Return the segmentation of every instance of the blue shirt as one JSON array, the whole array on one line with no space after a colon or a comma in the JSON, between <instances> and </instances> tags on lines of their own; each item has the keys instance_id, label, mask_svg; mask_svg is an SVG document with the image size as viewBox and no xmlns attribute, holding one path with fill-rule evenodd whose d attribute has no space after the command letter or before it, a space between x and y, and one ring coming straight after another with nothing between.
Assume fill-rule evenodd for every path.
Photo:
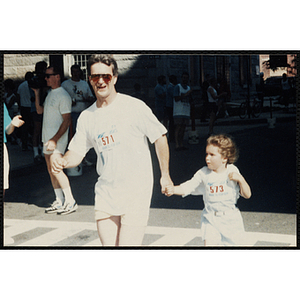
<instances>
[{"instance_id":1,"label":"blue shirt","mask_svg":"<svg viewBox=\"0 0 300 300\"><path fill-rule=\"evenodd\" d=\"M7 141L6 134L6 127L11 123L11 119L8 112L6 105L3 102L4 108L4 124L3 128L4 132L3 136L4 138L4 143L8 142Z\"/></svg>"},{"instance_id":2,"label":"blue shirt","mask_svg":"<svg viewBox=\"0 0 300 300\"><path fill-rule=\"evenodd\" d=\"M167 85L166 100L166 107L173 107L174 90L175 87L176 86L171 83L169 83L168 87Z\"/></svg>"}]
</instances>

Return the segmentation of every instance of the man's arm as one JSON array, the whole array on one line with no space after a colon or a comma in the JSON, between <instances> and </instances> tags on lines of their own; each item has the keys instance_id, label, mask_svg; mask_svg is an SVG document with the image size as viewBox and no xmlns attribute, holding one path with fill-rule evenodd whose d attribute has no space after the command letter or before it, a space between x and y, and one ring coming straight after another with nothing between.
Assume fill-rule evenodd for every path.
<instances>
[{"instance_id":1,"label":"man's arm","mask_svg":"<svg viewBox=\"0 0 300 300\"><path fill-rule=\"evenodd\" d=\"M169 148L166 135L164 135L155 141L155 148L158 159L161 172L161 177L160 181L161 185L161 190L163 194L167 194L167 186L172 185L173 185L173 183L170 177L169 170Z\"/></svg>"},{"instance_id":2,"label":"man's arm","mask_svg":"<svg viewBox=\"0 0 300 300\"><path fill-rule=\"evenodd\" d=\"M71 123L71 113L66 113L68 114L62 114L63 121L56 134L46 143L48 152L49 151L51 151L55 150L57 143L57 142L68 129Z\"/></svg>"},{"instance_id":3,"label":"man's arm","mask_svg":"<svg viewBox=\"0 0 300 300\"><path fill-rule=\"evenodd\" d=\"M31 89L34 91L35 95L35 103L37 114L43 114L44 110L44 107L40 105L40 90L38 89Z\"/></svg>"}]
</instances>

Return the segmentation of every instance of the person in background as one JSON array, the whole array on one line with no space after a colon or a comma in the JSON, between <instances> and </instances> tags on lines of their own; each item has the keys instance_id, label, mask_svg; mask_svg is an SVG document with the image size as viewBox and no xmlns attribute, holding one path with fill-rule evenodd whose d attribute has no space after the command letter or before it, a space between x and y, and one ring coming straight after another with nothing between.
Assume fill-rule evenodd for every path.
<instances>
[{"instance_id":1,"label":"person in background","mask_svg":"<svg viewBox=\"0 0 300 300\"><path fill-rule=\"evenodd\" d=\"M62 82L61 86L67 91L72 99L72 110L71 114L72 120L72 124L70 128L70 134L69 141L74 135L76 130L78 118L81 112L87 108L95 99L87 82L81 79L83 73L79 65L74 64L71 68L71 78ZM88 166L93 165L85 157L82 163Z\"/></svg>"},{"instance_id":2,"label":"person in background","mask_svg":"<svg viewBox=\"0 0 300 300\"><path fill-rule=\"evenodd\" d=\"M33 130L32 141L34 161L37 165L38 164L44 161L43 153L42 148L42 124L43 114L38 114L36 110L35 100L35 96L34 92L31 87L32 85L39 89L40 101L41 106L44 103L48 90L47 84L45 80L45 72L48 64L44 61L38 61L35 66L35 75L31 82L29 80L29 84L31 96L31 112L33 123Z\"/></svg>"},{"instance_id":3,"label":"person in background","mask_svg":"<svg viewBox=\"0 0 300 300\"><path fill-rule=\"evenodd\" d=\"M159 121L166 125L166 115L165 111L166 103L166 78L164 75L160 75L157 79L157 84L154 90L155 94L155 113Z\"/></svg>"},{"instance_id":4,"label":"person in background","mask_svg":"<svg viewBox=\"0 0 300 300\"><path fill-rule=\"evenodd\" d=\"M69 214L76 211L78 207L72 193L67 175L63 171L59 174L54 174L52 171L52 164L55 159L62 157L65 152L68 142L68 133L71 122L71 112L72 100L68 93L61 86L61 71L58 67L50 66L46 70L45 75L47 86L51 88L42 107L40 104L40 100L39 89L33 89L35 93L35 99L36 109L38 114L43 114L42 138L43 144L43 150L49 174L56 198L50 207L45 210L45 213L56 213L62 215Z\"/></svg>"},{"instance_id":5,"label":"person in background","mask_svg":"<svg viewBox=\"0 0 300 300\"><path fill-rule=\"evenodd\" d=\"M169 140L170 142L174 142L175 140L175 134L173 113L174 89L177 84L177 77L174 75L170 75L169 78L169 83L166 90L166 117L168 122Z\"/></svg>"},{"instance_id":6,"label":"person in background","mask_svg":"<svg viewBox=\"0 0 300 300\"><path fill-rule=\"evenodd\" d=\"M28 151L28 145L29 135L31 132L32 127L31 108L31 96L29 87L28 82L33 77L33 73L28 71L25 75L25 81L19 85L18 89L17 90L17 96L16 94L19 104L20 102L20 112L25 123L21 130L22 151Z\"/></svg>"},{"instance_id":7,"label":"person in background","mask_svg":"<svg viewBox=\"0 0 300 300\"><path fill-rule=\"evenodd\" d=\"M282 91L283 102L285 106L285 109L288 110L290 94L291 88L291 84L290 86L289 80L286 73L284 73L282 77L281 83L281 87Z\"/></svg>"},{"instance_id":8,"label":"person in background","mask_svg":"<svg viewBox=\"0 0 300 300\"><path fill-rule=\"evenodd\" d=\"M175 129L175 135L176 151L187 150L187 148L183 146L183 142L186 126L189 124L190 120L191 106L190 106L192 90L188 84L189 82L189 75L187 72L183 72L181 79L181 84L177 84L174 89L173 115L174 119Z\"/></svg>"},{"instance_id":9,"label":"person in background","mask_svg":"<svg viewBox=\"0 0 300 300\"><path fill-rule=\"evenodd\" d=\"M14 92L15 88L15 85L13 80L12 79L8 79L4 81L5 94L4 95L4 103L5 103L9 113L10 118L13 119L15 115L19 112L20 104L19 106L18 100ZM16 129L8 138L8 139L11 143L12 144L16 145L17 144L21 146L22 145L21 141L19 137L20 132L16 132Z\"/></svg>"},{"instance_id":10,"label":"person in background","mask_svg":"<svg viewBox=\"0 0 300 300\"><path fill-rule=\"evenodd\" d=\"M218 105L217 104L219 99L222 97L226 96L227 94L226 92L222 92L224 93L218 95L217 90L217 81L214 77L209 80L209 83L210 85L207 90L208 102L208 110L210 114L209 129L209 135L213 134L213 129L215 122L217 118L216 114L217 114L218 109Z\"/></svg>"}]
</instances>

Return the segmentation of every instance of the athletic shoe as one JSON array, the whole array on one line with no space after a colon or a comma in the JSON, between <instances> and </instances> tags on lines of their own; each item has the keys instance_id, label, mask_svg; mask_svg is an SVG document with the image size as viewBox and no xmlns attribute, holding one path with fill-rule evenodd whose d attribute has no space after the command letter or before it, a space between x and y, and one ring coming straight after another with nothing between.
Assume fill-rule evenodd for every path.
<instances>
[{"instance_id":1,"label":"athletic shoe","mask_svg":"<svg viewBox=\"0 0 300 300\"><path fill-rule=\"evenodd\" d=\"M76 211L78 207L77 203L75 201L73 204L67 203L66 204L62 210L57 211L57 214L62 215L66 215Z\"/></svg>"},{"instance_id":2,"label":"athletic shoe","mask_svg":"<svg viewBox=\"0 0 300 300\"><path fill-rule=\"evenodd\" d=\"M84 158L82 162L82 165L85 166L92 166L93 164L93 163L89 161L85 158Z\"/></svg>"},{"instance_id":3,"label":"athletic shoe","mask_svg":"<svg viewBox=\"0 0 300 300\"><path fill-rule=\"evenodd\" d=\"M56 213L64 209L63 205L62 205L61 201L55 200L50 207L45 210L45 213L51 214L52 213Z\"/></svg>"}]
</instances>

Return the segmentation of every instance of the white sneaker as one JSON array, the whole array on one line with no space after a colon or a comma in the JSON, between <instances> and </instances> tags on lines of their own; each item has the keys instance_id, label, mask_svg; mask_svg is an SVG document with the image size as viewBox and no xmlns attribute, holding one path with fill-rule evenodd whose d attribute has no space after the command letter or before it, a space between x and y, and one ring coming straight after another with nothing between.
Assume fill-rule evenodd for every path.
<instances>
[{"instance_id":1,"label":"white sneaker","mask_svg":"<svg viewBox=\"0 0 300 300\"><path fill-rule=\"evenodd\" d=\"M58 211L57 210L57 214L62 215L66 215L76 211L78 207L77 203L75 202L71 204L70 203L66 203L63 209L62 209Z\"/></svg>"},{"instance_id":2,"label":"white sneaker","mask_svg":"<svg viewBox=\"0 0 300 300\"><path fill-rule=\"evenodd\" d=\"M93 163L89 161L85 158L84 158L82 162L82 165L85 166L92 166L93 164Z\"/></svg>"},{"instance_id":3,"label":"white sneaker","mask_svg":"<svg viewBox=\"0 0 300 300\"><path fill-rule=\"evenodd\" d=\"M63 210L64 208L61 201L57 200L55 200L50 207L45 210L45 213L51 214L52 213L57 213L59 211Z\"/></svg>"}]
</instances>

